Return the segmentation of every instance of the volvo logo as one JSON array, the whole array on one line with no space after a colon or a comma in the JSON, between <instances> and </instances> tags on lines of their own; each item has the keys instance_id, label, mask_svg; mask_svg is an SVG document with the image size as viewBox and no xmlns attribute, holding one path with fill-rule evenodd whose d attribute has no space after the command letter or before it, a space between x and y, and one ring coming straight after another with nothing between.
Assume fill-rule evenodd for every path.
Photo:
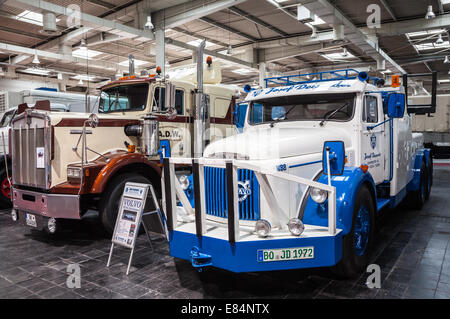
<instances>
[{"instance_id":1,"label":"volvo logo","mask_svg":"<svg viewBox=\"0 0 450 319\"><path fill-rule=\"evenodd\" d=\"M250 180L245 181L245 183L238 180L238 196L239 202L241 202L247 199L248 196L251 195L250 182Z\"/></svg>"}]
</instances>

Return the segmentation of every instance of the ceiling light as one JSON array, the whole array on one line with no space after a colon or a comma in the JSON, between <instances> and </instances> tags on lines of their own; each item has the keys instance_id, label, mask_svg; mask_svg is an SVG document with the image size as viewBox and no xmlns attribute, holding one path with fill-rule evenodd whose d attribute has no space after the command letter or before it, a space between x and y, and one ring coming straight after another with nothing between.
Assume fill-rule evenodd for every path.
<instances>
[{"instance_id":1,"label":"ceiling light","mask_svg":"<svg viewBox=\"0 0 450 319\"><path fill-rule=\"evenodd\" d=\"M60 80L64 79L63 78L63 77L62 73L58 73L57 75L57 79Z\"/></svg>"},{"instance_id":2,"label":"ceiling light","mask_svg":"<svg viewBox=\"0 0 450 319\"><path fill-rule=\"evenodd\" d=\"M86 39L85 41L85 39L81 39L80 48L81 49L87 49Z\"/></svg>"},{"instance_id":3,"label":"ceiling light","mask_svg":"<svg viewBox=\"0 0 450 319\"><path fill-rule=\"evenodd\" d=\"M33 68L28 68L21 71L22 72L37 75L47 75L51 72L50 71L42 68L31 67Z\"/></svg>"},{"instance_id":4,"label":"ceiling light","mask_svg":"<svg viewBox=\"0 0 450 319\"><path fill-rule=\"evenodd\" d=\"M34 58L32 62L34 64L40 64L40 63L37 53L35 53Z\"/></svg>"},{"instance_id":5,"label":"ceiling light","mask_svg":"<svg viewBox=\"0 0 450 319\"><path fill-rule=\"evenodd\" d=\"M344 57L347 57L348 55L347 49L345 48L343 48L343 52L340 54Z\"/></svg>"},{"instance_id":6,"label":"ceiling light","mask_svg":"<svg viewBox=\"0 0 450 319\"><path fill-rule=\"evenodd\" d=\"M440 34L439 33L438 38L435 43L435 44L439 44L437 45L442 44L444 43L444 42L442 38L442 34Z\"/></svg>"},{"instance_id":7,"label":"ceiling light","mask_svg":"<svg viewBox=\"0 0 450 319\"><path fill-rule=\"evenodd\" d=\"M232 56L232 47L230 43L229 46L228 46L226 54L230 56L231 54Z\"/></svg>"},{"instance_id":8,"label":"ceiling light","mask_svg":"<svg viewBox=\"0 0 450 319\"><path fill-rule=\"evenodd\" d=\"M444 62L442 63L446 64L450 63L450 61L448 57L449 56L445 56Z\"/></svg>"},{"instance_id":9,"label":"ceiling light","mask_svg":"<svg viewBox=\"0 0 450 319\"><path fill-rule=\"evenodd\" d=\"M147 21L144 26L144 29L147 30L152 30L154 29L154 25L152 24L151 17L149 14L147 17Z\"/></svg>"},{"instance_id":10,"label":"ceiling light","mask_svg":"<svg viewBox=\"0 0 450 319\"><path fill-rule=\"evenodd\" d=\"M80 77L78 84L79 85L83 85L83 81Z\"/></svg>"},{"instance_id":11,"label":"ceiling light","mask_svg":"<svg viewBox=\"0 0 450 319\"><path fill-rule=\"evenodd\" d=\"M432 5L429 5L427 11L426 16L425 14L425 19L431 19L435 18L435 15L432 8Z\"/></svg>"},{"instance_id":12,"label":"ceiling light","mask_svg":"<svg viewBox=\"0 0 450 319\"><path fill-rule=\"evenodd\" d=\"M312 27L312 31L311 38L317 38L318 36L317 32L317 28L313 26Z\"/></svg>"},{"instance_id":13,"label":"ceiling light","mask_svg":"<svg viewBox=\"0 0 450 319\"><path fill-rule=\"evenodd\" d=\"M98 51L87 49L88 48L83 48L80 46L81 47L77 49L72 52L72 56L75 57L86 59L91 59L103 53Z\"/></svg>"}]
</instances>

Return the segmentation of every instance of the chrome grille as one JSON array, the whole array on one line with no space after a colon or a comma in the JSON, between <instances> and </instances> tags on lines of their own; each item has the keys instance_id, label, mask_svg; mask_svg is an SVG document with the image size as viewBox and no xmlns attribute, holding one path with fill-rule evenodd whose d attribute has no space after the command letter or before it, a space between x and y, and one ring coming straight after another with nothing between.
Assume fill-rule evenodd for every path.
<instances>
[{"instance_id":1,"label":"chrome grille","mask_svg":"<svg viewBox=\"0 0 450 319\"><path fill-rule=\"evenodd\" d=\"M13 185L21 185L47 189L50 187L50 174L51 170L50 166L51 134L51 128L49 119L45 114L41 113L27 111L14 118L12 126L12 145L11 149L12 153L12 173Z\"/></svg>"}]
</instances>

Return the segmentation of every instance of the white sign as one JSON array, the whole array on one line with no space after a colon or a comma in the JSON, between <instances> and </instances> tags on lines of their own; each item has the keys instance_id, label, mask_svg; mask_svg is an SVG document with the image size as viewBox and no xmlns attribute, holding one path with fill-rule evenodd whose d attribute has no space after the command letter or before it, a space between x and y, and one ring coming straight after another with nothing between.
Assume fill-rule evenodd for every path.
<instances>
[{"instance_id":1,"label":"white sign","mask_svg":"<svg viewBox=\"0 0 450 319\"><path fill-rule=\"evenodd\" d=\"M44 147L37 147L36 150L36 168L45 168L45 151Z\"/></svg>"}]
</instances>

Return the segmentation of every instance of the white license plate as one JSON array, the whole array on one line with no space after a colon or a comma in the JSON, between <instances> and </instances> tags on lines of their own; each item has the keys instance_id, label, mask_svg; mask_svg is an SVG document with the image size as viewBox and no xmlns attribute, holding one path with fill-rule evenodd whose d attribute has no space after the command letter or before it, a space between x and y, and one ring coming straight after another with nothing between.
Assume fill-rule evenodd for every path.
<instances>
[{"instance_id":1,"label":"white license plate","mask_svg":"<svg viewBox=\"0 0 450 319\"><path fill-rule=\"evenodd\" d=\"M33 227L37 227L37 225L36 216L28 213L24 214L26 215L26 224L29 226Z\"/></svg>"},{"instance_id":2,"label":"white license plate","mask_svg":"<svg viewBox=\"0 0 450 319\"><path fill-rule=\"evenodd\" d=\"M257 258L258 262L286 261L288 260L310 259L314 258L314 249L313 245L308 247L299 247L278 249L274 249L258 250L257 253Z\"/></svg>"}]
</instances>

